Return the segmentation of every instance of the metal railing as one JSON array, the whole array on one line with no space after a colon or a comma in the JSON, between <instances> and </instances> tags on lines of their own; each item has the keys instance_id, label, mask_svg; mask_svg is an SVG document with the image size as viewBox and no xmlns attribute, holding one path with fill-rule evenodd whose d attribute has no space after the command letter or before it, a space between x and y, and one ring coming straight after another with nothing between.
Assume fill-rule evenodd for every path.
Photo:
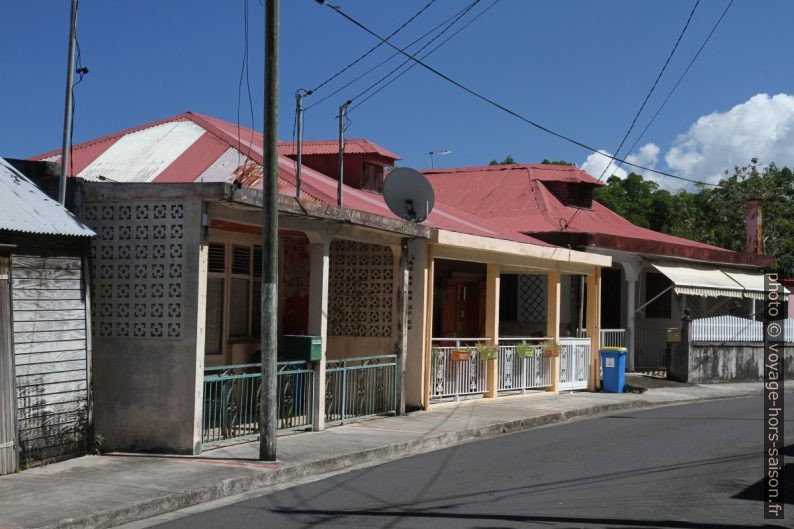
<instances>
[{"instance_id":1,"label":"metal railing","mask_svg":"<svg viewBox=\"0 0 794 529\"><path fill-rule=\"evenodd\" d=\"M584 389L588 387L590 372L590 366L591 344L589 338L560 338L560 345L559 368L559 390L565 390Z\"/></svg>"},{"instance_id":2,"label":"metal railing","mask_svg":"<svg viewBox=\"0 0 794 529\"><path fill-rule=\"evenodd\" d=\"M395 414L397 410L398 372L397 367L397 355L382 355L376 356L352 358L339 360L330 360L326 362L326 380L325 419L327 424L339 424L352 420L376 415Z\"/></svg>"},{"instance_id":3,"label":"metal railing","mask_svg":"<svg viewBox=\"0 0 794 529\"><path fill-rule=\"evenodd\" d=\"M549 338L500 338L499 342L498 373L498 390L505 393L530 389L541 389L551 386L551 359L543 355L543 342Z\"/></svg>"},{"instance_id":4,"label":"metal railing","mask_svg":"<svg viewBox=\"0 0 794 529\"><path fill-rule=\"evenodd\" d=\"M626 329L600 329L600 347L627 347L626 333ZM577 337L582 338L587 337L586 329L577 329Z\"/></svg>"},{"instance_id":5,"label":"metal railing","mask_svg":"<svg viewBox=\"0 0 794 529\"><path fill-rule=\"evenodd\" d=\"M487 360L481 357L475 344L489 342L491 338L432 338L430 399L434 400L451 398L458 399L464 396L474 396L484 394L487 390Z\"/></svg>"},{"instance_id":6,"label":"metal railing","mask_svg":"<svg viewBox=\"0 0 794 529\"><path fill-rule=\"evenodd\" d=\"M209 445L229 440L243 439L256 437L259 432L259 408L261 385L261 364L238 364L205 368L203 388L202 444ZM314 371L302 362L279 362L277 375L278 419L279 430L307 429L311 427L313 421L314 383Z\"/></svg>"}]
</instances>

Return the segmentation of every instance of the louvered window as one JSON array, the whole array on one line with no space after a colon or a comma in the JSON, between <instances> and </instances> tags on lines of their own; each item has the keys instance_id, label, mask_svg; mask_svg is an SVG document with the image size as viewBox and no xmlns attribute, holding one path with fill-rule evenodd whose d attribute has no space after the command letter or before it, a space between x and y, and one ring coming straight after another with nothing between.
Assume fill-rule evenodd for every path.
<instances>
[{"instance_id":1,"label":"louvered window","mask_svg":"<svg viewBox=\"0 0 794 529\"><path fill-rule=\"evenodd\" d=\"M210 243L209 245L208 268L209 272L218 273L225 273L225 244Z\"/></svg>"},{"instance_id":2,"label":"louvered window","mask_svg":"<svg viewBox=\"0 0 794 529\"><path fill-rule=\"evenodd\" d=\"M244 246L232 246L232 274L250 275L250 257L251 251L250 247Z\"/></svg>"}]
</instances>

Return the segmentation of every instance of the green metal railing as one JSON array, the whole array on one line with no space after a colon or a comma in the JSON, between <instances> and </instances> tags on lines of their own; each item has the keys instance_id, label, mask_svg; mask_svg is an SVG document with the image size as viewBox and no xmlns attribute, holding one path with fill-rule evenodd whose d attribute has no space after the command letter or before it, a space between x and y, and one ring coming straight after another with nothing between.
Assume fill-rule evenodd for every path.
<instances>
[{"instance_id":1,"label":"green metal railing","mask_svg":"<svg viewBox=\"0 0 794 529\"><path fill-rule=\"evenodd\" d=\"M397 355L373 356L327 361L326 368L326 390L325 415L327 424L339 424L355 419L378 415L396 414L398 382Z\"/></svg>"},{"instance_id":2,"label":"green metal railing","mask_svg":"<svg viewBox=\"0 0 794 529\"><path fill-rule=\"evenodd\" d=\"M229 440L255 438L258 434L258 425L261 382L261 364L239 364L205 368L204 383L203 420L202 444L209 445ZM278 415L278 430L311 429L314 416L314 371L302 362L279 362L277 375Z\"/></svg>"}]
</instances>

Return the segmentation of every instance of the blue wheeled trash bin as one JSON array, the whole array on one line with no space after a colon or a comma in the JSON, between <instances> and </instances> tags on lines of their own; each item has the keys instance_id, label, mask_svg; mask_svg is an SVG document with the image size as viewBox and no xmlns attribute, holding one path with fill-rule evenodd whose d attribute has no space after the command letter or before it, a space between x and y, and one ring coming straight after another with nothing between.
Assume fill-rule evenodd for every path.
<instances>
[{"instance_id":1,"label":"blue wheeled trash bin","mask_svg":"<svg viewBox=\"0 0 794 529\"><path fill-rule=\"evenodd\" d=\"M625 385L625 375L626 357L628 349L624 347L606 347L600 349L603 376L602 385L602 391L613 393L622 393Z\"/></svg>"}]
</instances>

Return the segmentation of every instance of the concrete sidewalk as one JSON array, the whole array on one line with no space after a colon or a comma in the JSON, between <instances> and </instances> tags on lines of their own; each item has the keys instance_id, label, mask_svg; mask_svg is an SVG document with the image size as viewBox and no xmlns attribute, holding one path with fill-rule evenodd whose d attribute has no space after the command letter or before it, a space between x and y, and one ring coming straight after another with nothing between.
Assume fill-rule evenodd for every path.
<instances>
[{"instance_id":1,"label":"concrete sidewalk","mask_svg":"<svg viewBox=\"0 0 794 529\"><path fill-rule=\"evenodd\" d=\"M495 399L482 399L433 406L428 412L417 412L404 416L382 418L331 428L323 432L293 434L278 437L279 462L272 464L257 462L258 443L248 443L205 451L199 456L162 456L123 454L84 457L0 478L0 528L40 528L110 527L260 488L312 478L358 466L364 466L566 420L589 417L615 411L686 403L713 399L760 395L762 383L692 385L643 384L640 378L632 377L630 384L651 387L644 393L605 394L599 393L536 394ZM786 391L794 391L794 385L786 384Z\"/></svg>"}]
</instances>

